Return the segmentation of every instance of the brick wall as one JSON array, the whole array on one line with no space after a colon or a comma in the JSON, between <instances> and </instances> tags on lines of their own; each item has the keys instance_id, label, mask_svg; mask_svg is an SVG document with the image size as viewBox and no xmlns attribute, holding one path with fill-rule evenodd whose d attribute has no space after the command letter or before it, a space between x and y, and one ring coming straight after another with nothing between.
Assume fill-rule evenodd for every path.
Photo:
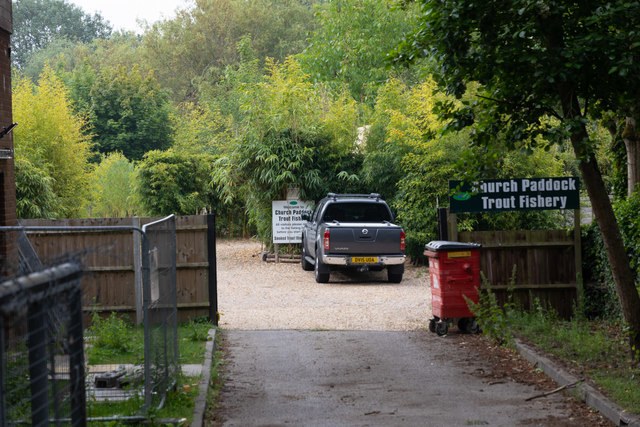
<instances>
[{"instance_id":1,"label":"brick wall","mask_svg":"<svg viewBox=\"0 0 640 427\"><path fill-rule=\"evenodd\" d=\"M12 109L11 80L10 37L13 30L12 19L12 5L11 0L0 0L0 130L13 123ZM15 179L13 154L6 156L0 155L0 225L16 225L16 213ZM7 265L17 265L17 260L10 259L17 253L13 250L15 238L14 233L0 233L0 262L0 268ZM11 133L0 139L0 150L13 150L13 138Z\"/></svg>"}]
</instances>

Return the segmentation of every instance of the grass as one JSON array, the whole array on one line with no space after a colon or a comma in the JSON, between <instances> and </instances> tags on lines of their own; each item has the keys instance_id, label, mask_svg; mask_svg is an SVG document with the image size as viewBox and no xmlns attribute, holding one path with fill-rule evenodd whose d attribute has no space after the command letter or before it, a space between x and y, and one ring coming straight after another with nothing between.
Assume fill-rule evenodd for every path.
<instances>
[{"instance_id":1,"label":"grass","mask_svg":"<svg viewBox=\"0 0 640 427\"><path fill-rule=\"evenodd\" d=\"M631 413L640 414L640 360L632 360L627 337L621 324L599 320L588 320L578 316L569 321L560 319L554 312L546 310L536 303L536 307L531 313L518 308L517 304L509 303L502 307L498 306L490 292L486 295L482 294L480 303L476 308L479 322L485 333L501 344L510 345L515 337L528 341L540 349L573 365L608 395L610 399Z\"/></svg>"},{"instance_id":2,"label":"grass","mask_svg":"<svg viewBox=\"0 0 640 427\"><path fill-rule=\"evenodd\" d=\"M165 405L160 409L153 408L146 416L153 424L152 420L160 418L177 420L181 419L185 419L188 426L193 420L195 401L199 393L198 385L201 377L192 377L180 376L178 379L178 384L182 384L176 390L168 393ZM132 398L128 400L119 402L90 402L87 410L89 418L106 418L133 417L139 415L144 403L144 398L140 396ZM89 425L104 426L104 422L95 422L89 422ZM113 421L111 425L121 425L120 422Z\"/></svg>"},{"instance_id":3,"label":"grass","mask_svg":"<svg viewBox=\"0 0 640 427\"><path fill-rule=\"evenodd\" d=\"M94 314L91 327L86 332L88 345L87 356L89 364L130 364L139 365L143 364L144 344L144 329L133 325L125 318L113 314L103 319ZM160 409L153 408L145 415L151 420L161 418L176 420L185 418L189 424L192 422L195 403L199 393L200 377L189 377L179 374L176 390L168 393L165 405ZM203 364L209 331L214 325L200 318L178 325L178 353L181 364ZM107 418L137 416L143 407L143 396L137 396L122 402L106 402L88 401L88 415L91 418L103 417ZM106 425L122 425L117 421L108 421ZM216 370L219 363L216 358L212 369ZM89 424L105 426L104 422L95 422Z\"/></svg>"},{"instance_id":4,"label":"grass","mask_svg":"<svg viewBox=\"0 0 640 427\"><path fill-rule=\"evenodd\" d=\"M144 353L144 328L140 326L135 326L126 318L119 317L113 312L109 317L102 319L95 314L86 334L89 347L87 351L87 360L90 365L111 364L142 364ZM212 328L212 324L202 319L196 319L178 325L178 352L181 364L194 364L201 363L208 336L208 331Z\"/></svg>"},{"instance_id":5,"label":"grass","mask_svg":"<svg viewBox=\"0 0 640 427\"><path fill-rule=\"evenodd\" d=\"M537 315L523 313L513 317L512 329L517 336L524 338L546 352L571 363L582 370L585 376L589 378L615 402L629 412L640 414L640 363L632 360L628 343L624 336L622 325L582 319L567 321L551 318L546 320Z\"/></svg>"}]
</instances>

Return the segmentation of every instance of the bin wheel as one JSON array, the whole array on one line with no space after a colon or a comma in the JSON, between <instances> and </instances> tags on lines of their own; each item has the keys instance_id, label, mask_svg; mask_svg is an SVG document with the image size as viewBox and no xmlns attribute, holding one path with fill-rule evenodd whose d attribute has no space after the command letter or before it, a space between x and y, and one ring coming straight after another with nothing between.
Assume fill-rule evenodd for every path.
<instances>
[{"instance_id":1,"label":"bin wheel","mask_svg":"<svg viewBox=\"0 0 640 427\"><path fill-rule=\"evenodd\" d=\"M433 318L429 320L429 331L433 333L437 332L436 331L436 324L437 320L434 318Z\"/></svg>"},{"instance_id":2,"label":"bin wheel","mask_svg":"<svg viewBox=\"0 0 640 427\"><path fill-rule=\"evenodd\" d=\"M479 332L479 327L475 318L460 318L458 321L458 328L463 332L469 334L475 334Z\"/></svg>"},{"instance_id":3,"label":"bin wheel","mask_svg":"<svg viewBox=\"0 0 640 427\"><path fill-rule=\"evenodd\" d=\"M435 331L438 336L446 336L448 332L448 322L446 321L440 321L435 324Z\"/></svg>"},{"instance_id":4,"label":"bin wheel","mask_svg":"<svg viewBox=\"0 0 640 427\"><path fill-rule=\"evenodd\" d=\"M474 319L470 319L470 320L467 326L467 332L470 334L476 334L480 332L480 328L475 318Z\"/></svg>"}]
</instances>

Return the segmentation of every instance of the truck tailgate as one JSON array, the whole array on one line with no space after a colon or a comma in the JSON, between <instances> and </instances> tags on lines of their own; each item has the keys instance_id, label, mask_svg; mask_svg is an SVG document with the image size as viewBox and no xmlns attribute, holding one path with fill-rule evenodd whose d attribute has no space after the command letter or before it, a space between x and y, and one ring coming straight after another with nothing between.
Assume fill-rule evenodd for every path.
<instances>
[{"instance_id":1,"label":"truck tailgate","mask_svg":"<svg viewBox=\"0 0 640 427\"><path fill-rule=\"evenodd\" d=\"M364 224L343 224L339 226L330 226L326 228L330 231L331 247L329 253L340 254L338 253L361 254L397 254L402 252L400 247L401 231L401 227L394 225L382 226L362 223Z\"/></svg>"}]
</instances>

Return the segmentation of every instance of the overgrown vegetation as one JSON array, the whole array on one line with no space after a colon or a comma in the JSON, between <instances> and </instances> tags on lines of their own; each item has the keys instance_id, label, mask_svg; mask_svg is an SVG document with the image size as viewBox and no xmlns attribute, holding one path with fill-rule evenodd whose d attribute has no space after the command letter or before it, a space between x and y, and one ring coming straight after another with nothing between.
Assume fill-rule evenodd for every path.
<instances>
[{"instance_id":1,"label":"overgrown vegetation","mask_svg":"<svg viewBox=\"0 0 640 427\"><path fill-rule=\"evenodd\" d=\"M102 318L97 312L93 312L91 325L86 334L90 345L87 351L88 365L107 364L113 365L130 364L139 365L143 364L144 333L143 328L133 326L129 320L114 313ZM199 385L200 377L191 377L179 374L176 389L168 393L166 403L161 409L153 408L144 416L151 420L155 418L187 419L190 424L192 420L195 401L199 393ZM214 326L204 317L198 317L178 325L178 350L181 364L203 364L206 345L209 339L209 330ZM144 404L142 397L139 393L122 402L99 402L89 399L88 417L118 417L139 416ZM218 356L212 369L217 373L217 367L220 362ZM132 383L129 387L135 388L136 384Z\"/></svg>"},{"instance_id":2,"label":"overgrown vegetation","mask_svg":"<svg viewBox=\"0 0 640 427\"><path fill-rule=\"evenodd\" d=\"M572 320L563 320L551 309L545 308L539 300L534 300L534 310L525 310L509 294L507 303L499 303L496 296L490 289L481 293L479 304L472 308L477 317L483 333L501 345L512 346L516 338L527 342L567 363L571 364L587 378L591 379L615 402L628 411L640 414L640 366L630 355L628 345L627 329L616 320L590 320L582 315L576 315Z\"/></svg>"},{"instance_id":3,"label":"overgrown vegetation","mask_svg":"<svg viewBox=\"0 0 640 427\"><path fill-rule=\"evenodd\" d=\"M90 365L109 364L142 364L144 352L144 330L142 326L134 326L127 317L120 316L113 312L109 316L101 317L95 311L92 316L92 322L86 333L88 346L87 353L87 360ZM178 349L181 364L200 363L208 336L208 331L214 326L204 318L197 318L178 325Z\"/></svg>"}]
</instances>

